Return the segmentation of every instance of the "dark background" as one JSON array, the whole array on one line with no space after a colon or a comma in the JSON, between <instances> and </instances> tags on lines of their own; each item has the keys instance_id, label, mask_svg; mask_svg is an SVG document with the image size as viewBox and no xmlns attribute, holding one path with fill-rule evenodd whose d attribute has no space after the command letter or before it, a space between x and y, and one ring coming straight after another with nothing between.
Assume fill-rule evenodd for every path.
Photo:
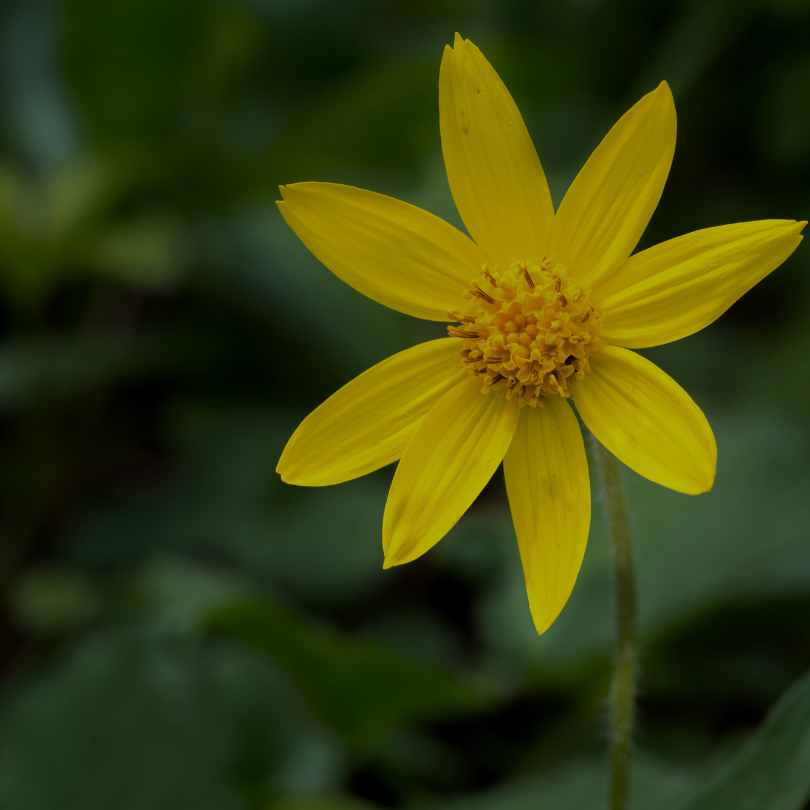
<instances>
[{"instance_id":1,"label":"dark background","mask_svg":"<svg viewBox=\"0 0 810 810\"><path fill-rule=\"evenodd\" d=\"M273 470L287 437L312 408L366 367L435 333L433 328L371 302L338 281L300 245L275 208L278 183L337 180L397 196L458 224L441 159L436 88L442 51L457 30L480 46L514 95L538 148L556 202L614 120L663 78L671 84L679 116L678 144L669 182L642 247L702 227L763 218L806 218L810 204L810 4L802 0L362 1L358 0L6 0L0 8L0 582L0 806L8 810L247 810L403 807L425 810L598 807L602 797L612 622L606 537L597 494L589 548L573 597L555 626L540 639L533 630L500 471L465 519L434 550L409 566L382 571L381 519L392 468L337 487L308 490L283 485ZM810 665L810 254L804 247L703 333L646 353L684 385L707 415L719 441L718 477L714 492L693 499L627 474L636 539L643 648L635 807L676 808L692 788L731 757L784 690Z\"/></svg>"}]
</instances>

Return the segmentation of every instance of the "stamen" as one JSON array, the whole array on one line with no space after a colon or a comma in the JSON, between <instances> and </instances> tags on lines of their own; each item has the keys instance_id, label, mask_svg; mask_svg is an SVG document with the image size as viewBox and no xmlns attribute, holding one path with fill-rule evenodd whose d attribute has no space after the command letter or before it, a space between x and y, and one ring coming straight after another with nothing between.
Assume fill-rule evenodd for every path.
<instances>
[{"instance_id":1,"label":"stamen","mask_svg":"<svg viewBox=\"0 0 810 810\"><path fill-rule=\"evenodd\" d=\"M468 339L473 339L479 337L479 333L467 330L464 330L453 327L448 327L448 332L451 337L458 337Z\"/></svg>"},{"instance_id":2,"label":"stamen","mask_svg":"<svg viewBox=\"0 0 810 810\"><path fill-rule=\"evenodd\" d=\"M475 316L467 314L467 315L460 312L448 310L447 313L448 318L453 321L465 323L471 323L475 322Z\"/></svg>"},{"instance_id":3,"label":"stamen","mask_svg":"<svg viewBox=\"0 0 810 810\"><path fill-rule=\"evenodd\" d=\"M491 304L494 304L494 299L481 289L474 281L471 285L470 292L473 296L477 297Z\"/></svg>"}]
</instances>

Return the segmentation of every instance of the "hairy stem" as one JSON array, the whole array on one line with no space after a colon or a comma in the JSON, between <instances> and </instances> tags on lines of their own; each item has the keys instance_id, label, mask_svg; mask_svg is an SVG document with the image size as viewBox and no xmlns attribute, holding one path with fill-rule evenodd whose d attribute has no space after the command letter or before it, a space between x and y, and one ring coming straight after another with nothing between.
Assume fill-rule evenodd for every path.
<instances>
[{"instance_id":1,"label":"hairy stem","mask_svg":"<svg viewBox=\"0 0 810 810\"><path fill-rule=\"evenodd\" d=\"M626 496L620 467L616 458L599 443L595 442L597 455L600 464L612 553L616 624L616 659L611 691L610 739L610 783L609 804L610 810L625 810L629 791L629 768L634 718L637 659L637 629L635 580L632 542Z\"/></svg>"}]
</instances>

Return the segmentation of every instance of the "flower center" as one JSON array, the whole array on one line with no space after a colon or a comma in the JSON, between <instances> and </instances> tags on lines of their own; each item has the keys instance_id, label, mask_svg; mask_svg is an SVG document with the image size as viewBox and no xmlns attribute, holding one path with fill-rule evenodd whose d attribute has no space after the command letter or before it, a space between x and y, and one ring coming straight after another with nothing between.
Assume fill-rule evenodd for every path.
<instances>
[{"instance_id":1,"label":"flower center","mask_svg":"<svg viewBox=\"0 0 810 810\"><path fill-rule=\"evenodd\" d=\"M544 406L540 397L562 396L569 397L577 380L582 380L589 369L588 352L603 348L605 344L596 337L602 322L602 314L588 301L589 289L579 287L562 264L553 265L545 257L541 264L516 260L505 273L483 267L481 282L473 281L463 297L470 300L466 311L447 313L459 326L448 326L449 335L463 339L462 364L472 374L482 378L482 394L494 391L498 397L517 398L520 406Z\"/></svg>"}]
</instances>

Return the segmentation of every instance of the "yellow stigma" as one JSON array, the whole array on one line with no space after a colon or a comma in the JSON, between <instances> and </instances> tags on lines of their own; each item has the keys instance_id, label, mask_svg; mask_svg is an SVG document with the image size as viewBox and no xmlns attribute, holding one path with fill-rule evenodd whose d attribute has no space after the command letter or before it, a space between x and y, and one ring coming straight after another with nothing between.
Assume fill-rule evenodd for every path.
<instances>
[{"instance_id":1,"label":"yellow stigma","mask_svg":"<svg viewBox=\"0 0 810 810\"><path fill-rule=\"evenodd\" d=\"M577 380L582 380L589 369L588 352L603 348L605 344L596 337L602 322L602 314L588 301L589 289L579 287L561 263L553 266L548 258L540 264L515 260L505 274L484 265L481 282L473 281L463 296L470 301L467 311L447 313L459 326L448 327L449 335L463 339L462 362L471 374L482 377L482 394L493 390L498 397L517 398L519 405L543 406L541 397L560 396L569 397Z\"/></svg>"}]
</instances>

